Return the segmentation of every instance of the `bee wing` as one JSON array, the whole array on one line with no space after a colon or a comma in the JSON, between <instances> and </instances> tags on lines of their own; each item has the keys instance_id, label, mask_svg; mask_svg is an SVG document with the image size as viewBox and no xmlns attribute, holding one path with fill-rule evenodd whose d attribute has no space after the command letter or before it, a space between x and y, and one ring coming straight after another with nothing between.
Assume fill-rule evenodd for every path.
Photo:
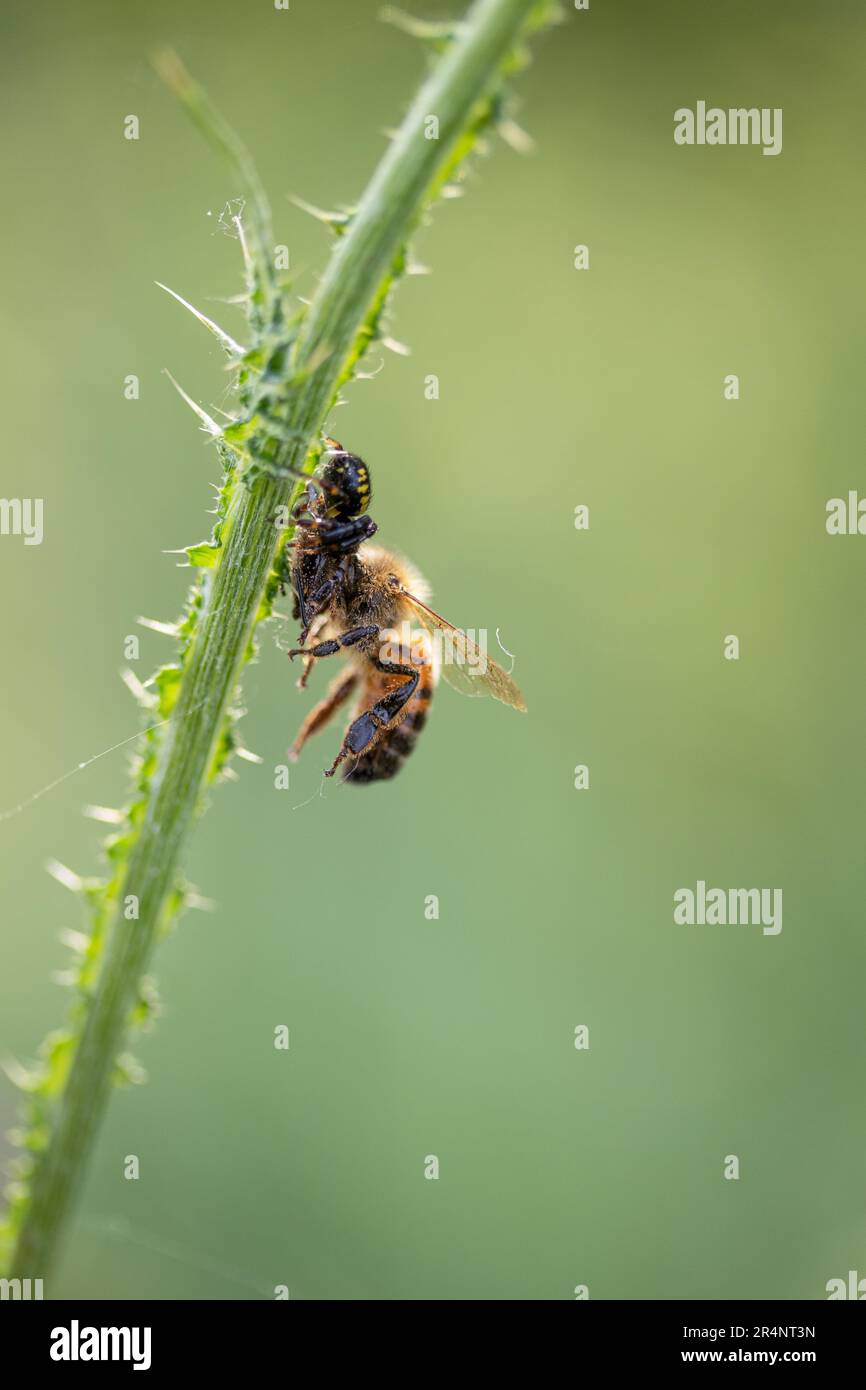
<instances>
[{"instance_id":1,"label":"bee wing","mask_svg":"<svg viewBox=\"0 0 866 1390\"><path fill-rule=\"evenodd\" d=\"M467 633L451 624L420 600L404 589L403 596L416 611L420 620L429 631L443 634L445 641L441 664L441 675L454 689L471 696L491 695L496 699L524 713L527 708L521 692L508 673L477 646Z\"/></svg>"}]
</instances>

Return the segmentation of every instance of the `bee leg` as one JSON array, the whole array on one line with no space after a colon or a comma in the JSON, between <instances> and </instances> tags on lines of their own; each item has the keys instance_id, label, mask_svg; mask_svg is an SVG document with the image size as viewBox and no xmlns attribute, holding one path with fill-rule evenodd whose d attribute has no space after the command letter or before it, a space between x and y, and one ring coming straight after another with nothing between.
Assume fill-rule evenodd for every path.
<instances>
[{"instance_id":1,"label":"bee leg","mask_svg":"<svg viewBox=\"0 0 866 1390\"><path fill-rule=\"evenodd\" d=\"M343 648L351 646L365 639L378 637L380 630L378 626L361 626L344 633L338 638L325 641L308 648L304 647L289 650L287 654L291 660L296 656L319 658L335 654Z\"/></svg>"},{"instance_id":2,"label":"bee leg","mask_svg":"<svg viewBox=\"0 0 866 1390\"><path fill-rule=\"evenodd\" d=\"M305 689L316 658L312 656L307 656L304 661L303 672L297 683L298 689ZM329 622L329 615L325 613L319 613L312 621L310 627L310 634L315 638Z\"/></svg>"},{"instance_id":3,"label":"bee leg","mask_svg":"<svg viewBox=\"0 0 866 1390\"><path fill-rule=\"evenodd\" d=\"M354 670L350 669L345 672L341 672L324 697L308 714L303 722L296 738L288 753L288 761L292 763L296 762L303 746L310 737L323 729L352 692L358 680L358 675Z\"/></svg>"},{"instance_id":4,"label":"bee leg","mask_svg":"<svg viewBox=\"0 0 866 1390\"><path fill-rule=\"evenodd\" d=\"M328 604L338 583L338 576L334 576L322 582L319 586L308 593L306 599L307 609L319 613ZM305 644L312 628L312 624L300 634L300 643Z\"/></svg>"},{"instance_id":5,"label":"bee leg","mask_svg":"<svg viewBox=\"0 0 866 1390\"><path fill-rule=\"evenodd\" d=\"M299 640L304 643L311 621L308 613L303 585L298 577L294 588L294 604L296 611L295 616L300 619L301 625Z\"/></svg>"},{"instance_id":6,"label":"bee leg","mask_svg":"<svg viewBox=\"0 0 866 1390\"><path fill-rule=\"evenodd\" d=\"M408 677L401 685L390 691L352 722L347 729L341 749L331 767L325 772L325 776L333 776L340 764L348 757L357 757L372 750L384 734L399 721L418 685L420 674L418 667L398 664L376 659L375 664L383 673L394 676L401 675Z\"/></svg>"},{"instance_id":7,"label":"bee leg","mask_svg":"<svg viewBox=\"0 0 866 1390\"><path fill-rule=\"evenodd\" d=\"M319 584L318 579L319 569L311 582L307 598L307 603L309 607L319 612L330 602L333 594L340 585L345 583L352 566L352 555L344 554L339 561L336 572ZM328 558L326 552L322 552L321 559L323 563ZM306 644L306 637L301 637L302 644Z\"/></svg>"}]
</instances>

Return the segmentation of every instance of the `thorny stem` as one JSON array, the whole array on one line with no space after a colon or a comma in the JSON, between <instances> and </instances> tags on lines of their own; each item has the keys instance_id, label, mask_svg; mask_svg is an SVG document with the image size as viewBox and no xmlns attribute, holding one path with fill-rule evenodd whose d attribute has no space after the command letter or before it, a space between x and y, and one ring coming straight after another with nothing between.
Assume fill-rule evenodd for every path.
<instances>
[{"instance_id":1,"label":"thorny stem","mask_svg":"<svg viewBox=\"0 0 866 1390\"><path fill-rule=\"evenodd\" d=\"M228 705L233 696L278 543L273 520L277 508L290 502L292 482L260 475L250 488L238 487L213 582L184 673L180 695L160 753L155 790L131 853L119 901L137 897L139 918L128 922L118 908L109 932L106 954L51 1132L32 1175L30 1200L12 1258L12 1277L46 1277L109 1096L113 1065L123 1042L131 1006L154 945L183 850L194 823ZM295 346L294 377L307 373L286 404L288 428L275 463L299 469L319 433L355 341L383 277L417 219L424 194L447 159L471 112L533 9L533 0L476 0L459 34L422 88L376 170L345 235L338 241ZM425 117L438 117L439 139L425 139Z\"/></svg>"}]
</instances>

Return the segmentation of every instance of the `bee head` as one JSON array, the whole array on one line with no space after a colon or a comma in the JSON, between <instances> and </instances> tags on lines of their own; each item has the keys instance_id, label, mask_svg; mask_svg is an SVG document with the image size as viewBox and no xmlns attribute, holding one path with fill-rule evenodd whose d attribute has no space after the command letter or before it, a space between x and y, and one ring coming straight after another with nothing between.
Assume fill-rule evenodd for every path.
<instances>
[{"instance_id":1,"label":"bee head","mask_svg":"<svg viewBox=\"0 0 866 1390\"><path fill-rule=\"evenodd\" d=\"M316 477L324 494L325 514L336 519L346 520L357 517L367 511L372 496L369 469L361 458L346 451L334 441L328 441L330 448L323 463L316 470Z\"/></svg>"}]
</instances>

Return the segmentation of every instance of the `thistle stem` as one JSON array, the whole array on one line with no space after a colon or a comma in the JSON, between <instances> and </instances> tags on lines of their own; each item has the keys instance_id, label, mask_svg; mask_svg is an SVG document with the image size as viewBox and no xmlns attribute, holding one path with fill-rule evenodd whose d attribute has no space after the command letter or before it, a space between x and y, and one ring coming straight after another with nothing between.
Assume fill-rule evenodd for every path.
<instances>
[{"instance_id":1,"label":"thistle stem","mask_svg":"<svg viewBox=\"0 0 866 1390\"><path fill-rule=\"evenodd\" d=\"M137 898L139 916L128 921L119 906L109 929L103 966L88 1004L87 1016L46 1144L37 1157L30 1192L12 1259L12 1277L46 1278L109 1097L115 1060L122 1046L131 1010L176 881L181 856L202 802L217 741L235 690L279 541L273 520L277 508L290 504L292 481L265 476L236 490L209 593L187 661L175 710L161 747L154 791L131 852L118 903ZM476 0L453 44L447 49L419 93L371 179L346 234L339 239L295 344L294 376L285 405L286 431L274 462L298 470L315 443L382 279L418 219L426 193L447 161L480 99L533 8L533 0ZM438 138L426 138L425 119L433 115L438 119Z\"/></svg>"}]
</instances>

